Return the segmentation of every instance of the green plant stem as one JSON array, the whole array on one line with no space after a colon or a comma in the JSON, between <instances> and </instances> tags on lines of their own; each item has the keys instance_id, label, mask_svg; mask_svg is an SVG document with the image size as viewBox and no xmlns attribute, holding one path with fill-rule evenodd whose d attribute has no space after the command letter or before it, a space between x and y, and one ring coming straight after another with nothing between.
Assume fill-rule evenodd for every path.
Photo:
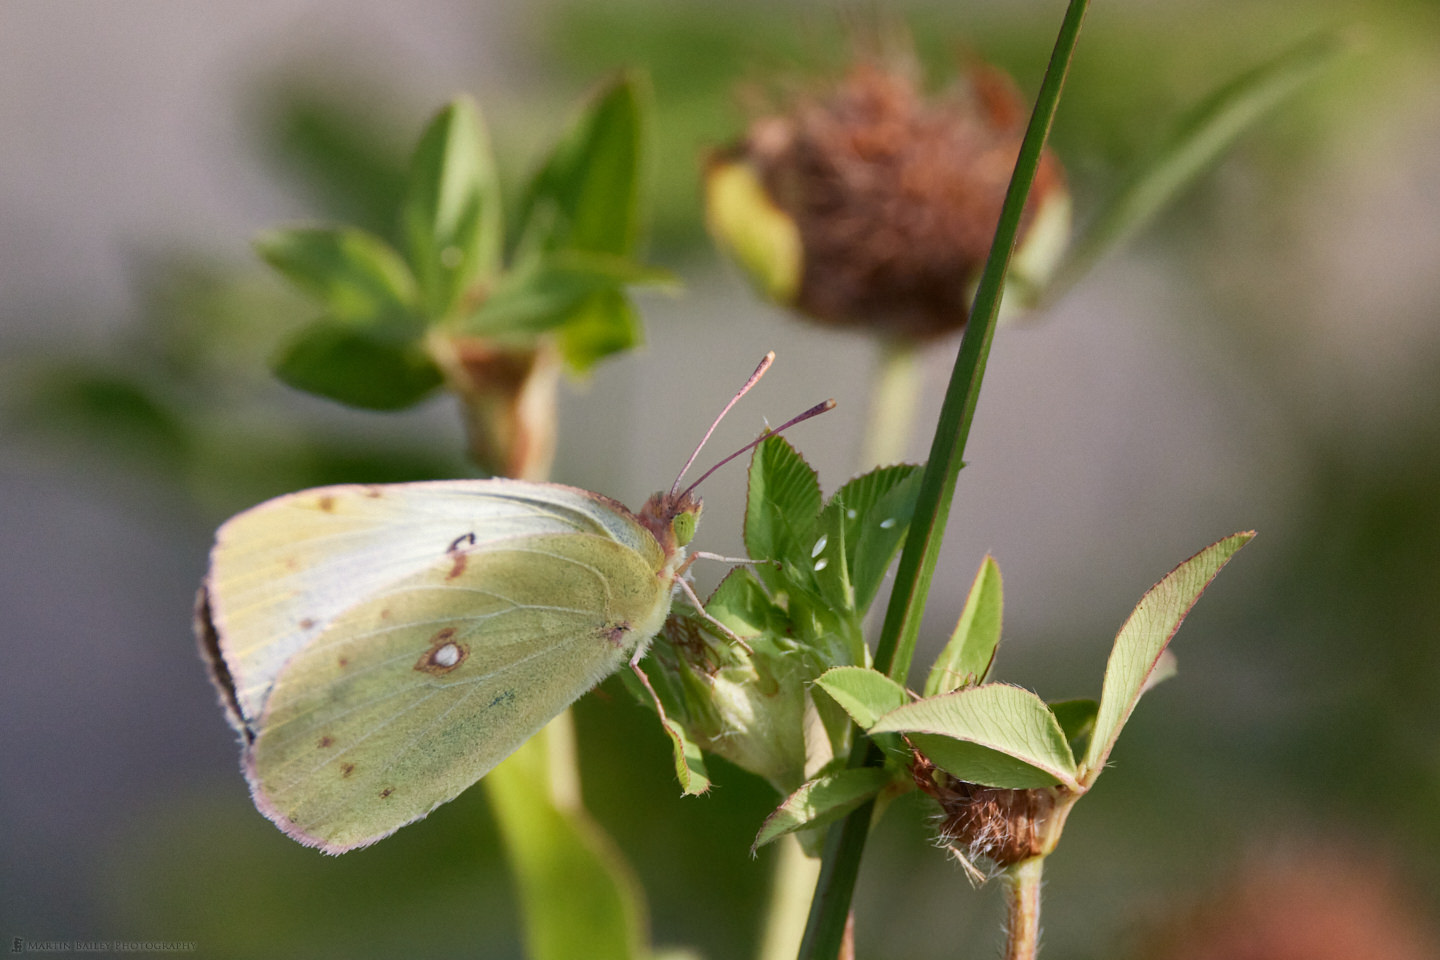
<instances>
[{"instance_id":1,"label":"green plant stem","mask_svg":"<svg viewBox=\"0 0 1440 960\"><path fill-rule=\"evenodd\" d=\"M757 960L787 960L794 956L802 938L813 892L819 874L820 862L806 855L795 836L790 835L780 839L773 869L772 884Z\"/></svg>"},{"instance_id":2,"label":"green plant stem","mask_svg":"<svg viewBox=\"0 0 1440 960\"><path fill-rule=\"evenodd\" d=\"M1044 857L1036 857L1013 865L1006 870L1003 876L1007 915L1005 960L1034 960L1039 950L1041 885Z\"/></svg>"},{"instance_id":3,"label":"green plant stem","mask_svg":"<svg viewBox=\"0 0 1440 960\"><path fill-rule=\"evenodd\" d=\"M903 684L907 675L938 556L995 329L1000 301L1022 214L1050 128L1088 0L1071 0L1021 147L971 313L947 389L908 534L875 657L875 666Z\"/></svg>"},{"instance_id":4,"label":"green plant stem","mask_svg":"<svg viewBox=\"0 0 1440 960\"><path fill-rule=\"evenodd\" d=\"M945 397L875 657L874 666L904 684L907 677L922 616L939 551L994 332L1006 274L1026 200L1040 161L1089 0L1070 0L1022 145ZM799 957L803 960L834 960L838 953L873 807L867 803L829 831L819 882ZM878 751L857 746L850 763L878 763Z\"/></svg>"},{"instance_id":5,"label":"green plant stem","mask_svg":"<svg viewBox=\"0 0 1440 960\"><path fill-rule=\"evenodd\" d=\"M919 363L921 348L912 341L893 339L882 342L872 387L870 416L863 448L861 470L901 462L905 456L915 417L920 389Z\"/></svg>"}]
</instances>

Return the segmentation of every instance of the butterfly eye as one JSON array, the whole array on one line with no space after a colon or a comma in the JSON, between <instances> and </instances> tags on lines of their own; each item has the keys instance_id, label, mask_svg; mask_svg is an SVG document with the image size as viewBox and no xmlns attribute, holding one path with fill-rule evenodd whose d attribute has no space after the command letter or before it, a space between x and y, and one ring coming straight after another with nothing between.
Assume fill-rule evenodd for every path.
<instances>
[{"instance_id":1,"label":"butterfly eye","mask_svg":"<svg viewBox=\"0 0 1440 960\"><path fill-rule=\"evenodd\" d=\"M673 518L671 526L677 545L682 547L688 545L695 535L698 519L698 512L685 511L679 513Z\"/></svg>"}]
</instances>

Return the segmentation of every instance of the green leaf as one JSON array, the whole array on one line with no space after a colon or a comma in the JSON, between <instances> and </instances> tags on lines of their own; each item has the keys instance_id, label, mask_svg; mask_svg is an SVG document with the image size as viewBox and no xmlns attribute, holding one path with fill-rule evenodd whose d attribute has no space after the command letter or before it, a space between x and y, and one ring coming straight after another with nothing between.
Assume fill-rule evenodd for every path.
<instances>
[{"instance_id":1,"label":"green leaf","mask_svg":"<svg viewBox=\"0 0 1440 960\"><path fill-rule=\"evenodd\" d=\"M517 883L522 906L527 960L573 960L576 956L604 960L640 960L646 955L643 895L630 870L607 836L580 810L562 810L555 805L546 768L549 761L541 733L482 779Z\"/></svg>"},{"instance_id":2,"label":"green leaf","mask_svg":"<svg viewBox=\"0 0 1440 960\"><path fill-rule=\"evenodd\" d=\"M833 698L862 729L869 730L879 718L911 702L910 696L903 687L885 675L871 668L855 666L844 666L829 669L814 682Z\"/></svg>"},{"instance_id":3,"label":"green leaf","mask_svg":"<svg viewBox=\"0 0 1440 960\"><path fill-rule=\"evenodd\" d=\"M856 768L818 777L806 783L792 793L765 820L751 848L752 855L762 846L784 835L804 828L820 826L839 818L880 792L890 778L890 774L882 768Z\"/></svg>"},{"instance_id":4,"label":"green leaf","mask_svg":"<svg viewBox=\"0 0 1440 960\"><path fill-rule=\"evenodd\" d=\"M810 538L813 542L808 560L810 572L821 595L836 613L854 612L855 608L854 592L849 576L850 546L846 536L847 528L844 504L833 497L831 501L824 507L811 532Z\"/></svg>"},{"instance_id":5,"label":"green leaf","mask_svg":"<svg viewBox=\"0 0 1440 960\"><path fill-rule=\"evenodd\" d=\"M640 346L643 342L643 328L638 314L623 292L617 289L605 289L588 296L574 308L559 330L558 337L562 356L573 374L585 374L600 360L610 355Z\"/></svg>"},{"instance_id":6,"label":"green leaf","mask_svg":"<svg viewBox=\"0 0 1440 960\"><path fill-rule=\"evenodd\" d=\"M402 409L420 401L443 381L443 375L419 342L395 338L342 320L325 317L304 328L283 345L272 362L273 371L287 385L357 407L379 410Z\"/></svg>"},{"instance_id":7,"label":"green leaf","mask_svg":"<svg viewBox=\"0 0 1440 960\"><path fill-rule=\"evenodd\" d=\"M465 318L457 328L464 334L496 338L532 336L567 324L594 294L617 290L627 285L667 285L673 282L670 274L618 256L577 251L562 251L534 259L523 267L508 272L479 308Z\"/></svg>"},{"instance_id":8,"label":"green leaf","mask_svg":"<svg viewBox=\"0 0 1440 960\"><path fill-rule=\"evenodd\" d=\"M742 638L756 637L762 634L783 635L788 627L788 619L784 611L772 601L749 567L736 567L727 574L705 605L706 612Z\"/></svg>"},{"instance_id":9,"label":"green leaf","mask_svg":"<svg viewBox=\"0 0 1440 960\"><path fill-rule=\"evenodd\" d=\"M1341 33L1327 32L1312 37L1222 86L1185 115L1155 153L1129 177L1128 182L1093 221L1062 266L1050 297L1057 295L1085 274L1104 255L1124 244L1145 227L1159 212L1212 165L1247 131L1279 104L1306 85L1353 48L1351 40Z\"/></svg>"},{"instance_id":10,"label":"green leaf","mask_svg":"<svg viewBox=\"0 0 1440 960\"><path fill-rule=\"evenodd\" d=\"M1186 615L1213 578L1237 551L1255 535L1250 531L1232 535L1203 550L1181 564L1146 593L1120 630L1108 661L1095 731L1083 762L1083 780L1087 786L1098 776L1120 731L1133 709L1163 653Z\"/></svg>"},{"instance_id":11,"label":"green leaf","mask_svg":"<svg viewBox=\"0 0 1440 960\"><path fill-rule=\"evenodd\" d=\"M499 185L488 136L476 105L467 97L456 98L441 111L425 131L413 156L402 220L411 260L427 307L433 319L447 315L467 288L493 277L499 267L503 227Z\"/></svg>"},{"instance_id":12,"label":"green leaf","mask_svg":"<svg viewBox=\"0 0 1440 960\"><path fill-rule=\"evenodd\" d=\"M922 472L920 466L901 464L875 469L846 483L831 498L827 508L835 507L844 511L844 539L846 550L845 557L848 579L854 584L861 551L861 538L868 522L872 522L870 514L884 497L909 478ZM885 554L885 546L882 542L879 548L884 557L870 560L862 570L868 577L873 567L880 566L882 578L884 569L893 558L895 547ZM863 612L873 597L873 591L878 585L878 580L872 585L868 580L864 585L868 593L862 605L856 597L858 611ZM872 542L870 549L876 549Z\"/></svg>"},{"instance_id":13,"label":"green leaf","mask_svg":"<svg viewBox=\"0 0 1440 960\"><path fill-rule=\"evenodd\" d=\"M884 472L899 471L904 474L880 496L868 510L858 509L859 531L846 537L848 542L854 544L854 559L852 577L857 610L863 613L869 608L908 531L923 477L923 468L901 466L882 468Z\"/></svg>"},{"instance_id":14,"label":"green leaf","mask_svg":"<svg viewBox=\"0 0 1440 960\"><path fill-rule=\"evenodd\" d=\"M1056 717L1065 735L1073 756L1083 756L1088 748L1099 706L1099 702L1092 699L1075 699L1050 703L1049 707Z\"/></svg>"},{"instance_id":15,"label":"green leaf","mask_svg":"<svg viewBox=\"0 0 1440 960\"><path fill-rule=\"evenodd\" d=\"M1026 783L1022 786L1063 784L1076 790L1075 764L1059 722L1041 699L1029 691L1005 684L989 684L915 701L883 715L870 729L870 733L897 732L912 734L932 734L956 741L964 741L1009 756L1049 778L1045 784ZM1002 787L1021 785L977 778L977 771L952 768L926 750L927 755L945 770L962 779ZM961 757L974 753L967 748L958 748ZM1037 773L1023 772L1033 780ZM979 775L994 776L983 769Z\"/></svg>"},{"instance_id":16,"label":"green leaf","mask_svg":"<svg viewBox=\"0 0 1440 960\"><path fill-rule=\"evenodd\" d=\"M993 558L988 554L982 562L952 636L930 670L923 691L927 697L978 684L988 675L1000 637L1003 605L1001 574Z\"/></svg>"},{"instance_id":17,"label":"green leaf","mask_svg":"<svg viewBox=\"0 0 1440 960\"><path fill-rule=\"evenodd\" d=\"M671 741L674 754L677 778L682 788L683 795L699 795L705 793L711 785L701 749L686 733L682 726L667 716L661 718L662 726Z\"/></svg>"},{"instance_id":18,"label":"green leaf","mask_svg":"<svg viewBox=\"0 0 1440 960\"><path fill-rule=\"evenodd\" d=\"M315 228L279 229L262 233L254 242L260 256L302 290L323 301L329 315L345 320L407 322L416 301L415 280L400 255L378 237L356 228Z\"/></svg>"},{"instance_id":19,"label":"green leaf","mask_svg":"<svg viewBox=\"0 0 1440 960\"><path fill-rule=\"evenodd\" d=\"M935 734L913 733L907 736L912 745L939 768L964 781L1005 789L1037 789L1056 786L1059 781L1054 775L1007 754L969 741L958 740Z\"/></svg>"},{"instance_id":20,"label":"green leaf","mask_svg":"<svg viewBox=\"0 0 1440 960\"><path fill-rule=\"evenodd\" d=\"M1178 675L1178 661L1173 651L1167 647L1160 656L1141 690L1141 696L1159 684Z\"/></svg>"},{"instance_id":21,"label":"green leaf","mask_svg":"<svg viewBox=\"0 0 1440 960\"><path fill-rule=\"evenodd\" d=\"M634 251L637 237L649 98L648 86L642 74L627 71L601 90L575 121L532 180L521 206L522 245L551 251L566 248L625 256Z\"/></svg>"},{"instance_id":22,"label":"green leaf","mask_svg":"<svg viewBox=\"0 0 1440 960\"><path fill-rule=\"evenodd\" d=\"M795 573L808 569L810 552L815 544L808 536L821 509L822 497L816 473L783 437L775 436L767 439L755 448L750 467L745 520L744 538L750 558L761 561L777 561L789 565ZM782 581L772 567L762 564L755 569L761 580L778 590Z\"/></svg>"}]
</instances>

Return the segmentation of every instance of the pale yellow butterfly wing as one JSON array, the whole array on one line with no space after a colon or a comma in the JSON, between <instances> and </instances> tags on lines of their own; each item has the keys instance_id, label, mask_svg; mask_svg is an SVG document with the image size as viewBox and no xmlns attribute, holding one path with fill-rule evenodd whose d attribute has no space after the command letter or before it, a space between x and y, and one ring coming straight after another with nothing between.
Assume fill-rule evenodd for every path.
<instances>
[{"instance_id":1,"label":"pale yellow butterfly wing","mask_svg":"<svg viewBox=\"0 0 1440 960\"><path fill-rule=\"evenodd\" d=\"M322 489L273 500L233 519L217 535L201 632L234 718L245 739L245 768L258 806L294 838L334 853L375 841L457 795L600 679L617 669L658 630L669 608L671 584L662 549L622 506L571 488L504 480Z\"/></svg>"}]
</instances>

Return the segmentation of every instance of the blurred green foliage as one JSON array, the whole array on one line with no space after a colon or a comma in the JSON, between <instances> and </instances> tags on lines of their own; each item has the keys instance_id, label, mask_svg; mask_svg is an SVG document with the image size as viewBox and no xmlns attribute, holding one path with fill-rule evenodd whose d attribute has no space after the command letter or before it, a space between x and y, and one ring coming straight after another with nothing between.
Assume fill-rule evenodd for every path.
<instances>
[{"instance_id":1,"label":"blurred green foliage","mask_svg":"<svg viewBox=\"0 0 1440 960\"><path fill-rule=\"evenodd\" d=\"M1440 614L1431 594L1440 577L1440 386L1410 400L1407 421L1390 437L1357 437L1269 364L1289 353L1283 288L1215 296L1228 323L1213 335L1243 345L1265 392L1294 424L1303 484L1292 493L1291 534L1266 565L1208 601L1200 638L1185 648L1184 683L1166 685L1171 709L1152 711L1126 734L1121 764L1071 824L1065 852L1050 864L1046 957L1116 956L1116 934L1133 918L1114 904L1204 886L1246 849L1271 848L1293 829L1358 836L1378 859L1397 853L1431 906L1440 911L1440 722ZM212 263L176 249L133 262L139 304L120 338L78 350L62 344L7 364L3 411L35 448L61 452L90 468L141 471L161 502L195 504L212 519L287 490L340 481L394 481L466 474L462 453L360 430L272 381L264 360L310 309L253 263ZM236 787L221 800L197 790L154 802L143 823L96 852L95 900L116 926L105 935L196 938L212 956L518 956L513 896L481 791L473 791L377 847L333 861L292 844L265 822ZM1084 216L1196 94L1328 22L1362 17L1377 51L1240 148L1270 207L1252 211L1264 230L1295 198L1295 164L1362 129L1365 112L1410 98L1440 48L1440 13L1419 2L1097 6L1053 134ZM735 86L773 72L798 78L840 63L850 46L839 17L749 3L725 8L633 1L617 4L556 3L541 11L528 38L563 92L536 92L539 107L570 100L577 85L622 65L644 65L654 79L656 145L653 244L662 263L700 255L699 157L741 129ZM709 797L679 801L665 737L613 680L577 706L587 805L635 865L649 899L657 944L696 944L711 958L747 955L765 896L766 862L747 855L756 827L775 804L770 786L717 760ZM396 244L409 135L386 127L382 116L299 75L260 79L262 137L280 175L298 183L314 218L354 223ZM858 907L862 956L952 957L955 931L990 903L969 894L955 869L927 850L909 809L890 814L868 856ZM1044 64L1039 9L926 7L903 15L927 68L943 78L958 50L980 52L1031 89ZM1204 182L1145 242L1198 264L1236 227L1216 214ZM1050 682L1077 666L1062 654L1052 659ZM524 165L502 148L501 169Z\"/></svg>"}]
</instances>

